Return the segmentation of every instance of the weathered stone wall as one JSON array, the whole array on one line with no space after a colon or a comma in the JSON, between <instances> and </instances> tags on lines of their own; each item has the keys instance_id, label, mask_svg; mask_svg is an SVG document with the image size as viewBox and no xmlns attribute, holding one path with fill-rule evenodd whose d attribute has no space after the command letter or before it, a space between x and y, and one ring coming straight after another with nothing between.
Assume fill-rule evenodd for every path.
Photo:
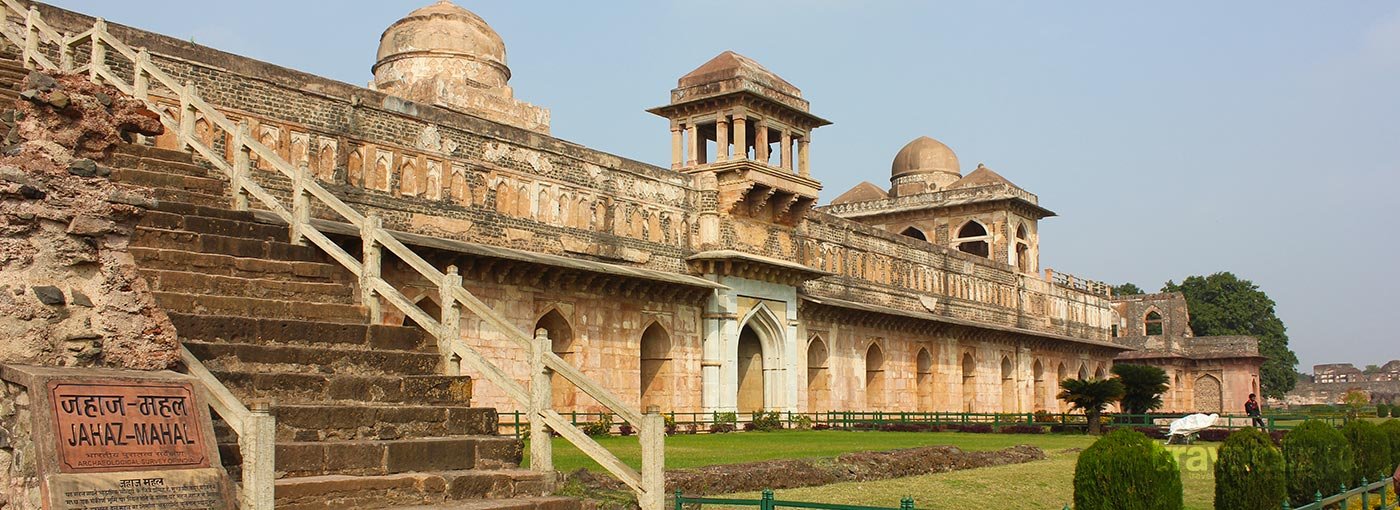
<instances>
[{"instance_id":1,"label":"weathered stone wall","mask_svg":"<svg viewBox=\"0 0 1400 510\"><path fill-rule=\"evenodd\" d=\"M1288 406L1330 404L1340 404L1344 395L1350 390L1359 390L1368 394L1374 402L1400 403L1400 381L1372 381L1333 383L1317 383L1305 380L1299 380L1293 390L1288 393L1280 403Z\"/></svg>"},{"instance_id":2,"label":"weathered stone wall","mask_svg":"<svg viewBox=\"0 0 1400 510\"><path fill-rule=\"evenodd\" d=\"M33 417L30 408L30 396L24 387L10 382L0 381L0 479L4 485L0 490L0 508L7 510L37 510L41 508L38 469L31 430Z\"/></svg>"},{"instance_id":3,"label":"weathered stone wall","mask_svg":"<svg viewBox=\"0 0 1400 510\"><path fill-rule=\"evenodd\" d=\"M1112 301L1115 317L1114 321L1118 328L1118 336L1129 337L1145 335L1146 327L1145 320L1148 314L1155 311L1162 316L1162 337L1182 337L1191 335L1189 312L1184 296L1178 292L1168 293L1121 296L1114 296Z\"/></svg>"}]
</instances>

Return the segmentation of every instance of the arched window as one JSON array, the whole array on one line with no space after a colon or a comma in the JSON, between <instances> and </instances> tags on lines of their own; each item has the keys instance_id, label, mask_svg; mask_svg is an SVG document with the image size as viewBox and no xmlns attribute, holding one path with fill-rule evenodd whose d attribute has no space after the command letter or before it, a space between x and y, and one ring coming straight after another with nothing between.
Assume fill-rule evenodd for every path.
<instances>
[{"instance_id":1,"label":"arched window","mask_svg":"<svg viewBox=\"0 0 1400 510\"><path fill-rule=\"evenodd\" d=\"M670 410L671 405L670 380L671 340L669 335L659 323L653 323L643 333L640 344L640 400L642 409L648 412L653 409L660 411Z\"/></svg>"},{"instance_id":2,"label":"arched window","mask_svg":"<svg viewBox=\"0 0 1400 510\"><path fill-rule=\"evenodd\" d=\"M1050 388L1045 378L1045 371L1041 361L1038 359L1033 362L1032 370L1034 389L1034 404L1037 409L1042 409L1046 401L1046 395Z\"/></svg>"},{"instance_id":3,"label":"arched window","mask_svg":"<svg viewBox=\"0 0 1400 510\"><path fill-rule=\"evenodd\" d=\"M1157 336L1163 334L1163 323L1162 316L1155 310L1147 313L1144 319L1144 334L1148 336Z\"/></svg>"},{"instance_id":4,"label":"arched window","mask_svg":"<svg viewBox=\"0 0 1400 510\"><path fill-rule=\"evenodd\" d=\"M544 329L551 342L552 351L564 360L572 364L574 351L572 327L558 310L553 309L539 319L535 326L535 330ZM552 395L552 405L557 410L570 410L574 408L575 400L572 385L564 381L551 381Z\"/></svg>"},{"instance_id":5,"label":"arched window","mask_svg":"<svg viewBox=\"0 0 1400 510\"><path fill-rule=\"evenodd\" d=\"M1082 363L1078 371L1078 379L1084 380L1089 378L1089 374L1087 364Z\"/></svg>"},{"instance_id":6,"label":"arched window","mask_svg":"<svg viewBox=\"0 0 1400 510\"><path fill-rule=\"evenodd\" d=\"M983 257L989 257L990 253L990 237L986 228L980 223L974 220L970 220L958 229L954 245L956 249L964 252Z\"/></svg>"},{"instance_id":7,"label":"arched window","mask_svg":"<svg viewBox=\"0 0 1400 510\"><path fill-rule=\"evenodd\" d=\"M866 351L865 358L867 408L873 410L882 410L885 402L884 387L884 355L878 343L872 342Z\"/></svg>"},{"instance_id":8,"label":"arched window","mask_svg":"<svg viewBox=\"0 0 1400 510\"><path fill-rule=\"evenodd\" d=\"M1030 248L1028 236L1026 228L1024 224L1018 226L1016 233L1015 253L1013 259L1019 271L1025 273L1033 270L1030 263Z\"/></svg>"},{"instance_id":9,"label":"arched window","mask_svg":"<svg viewBox=\"0 0 1400 510\"><path fill-rule=\"evenodd\" d=\"M1014 365L1008 356L1004 356L1001 362L1001 397L1002 405L1001 412L1018 412L1015 378Z\"/></svg>"},{"instance_id":10,"label":"arched window","mask_svg":"<svg viewBox=\"0 0 1400 510\"><path fill-rule=\"evenodd\" d=\"M917 228L912 226L910 226L901 232L902 235L924 241L928 240L924 232Z\"/></svg>"}]
</instances>

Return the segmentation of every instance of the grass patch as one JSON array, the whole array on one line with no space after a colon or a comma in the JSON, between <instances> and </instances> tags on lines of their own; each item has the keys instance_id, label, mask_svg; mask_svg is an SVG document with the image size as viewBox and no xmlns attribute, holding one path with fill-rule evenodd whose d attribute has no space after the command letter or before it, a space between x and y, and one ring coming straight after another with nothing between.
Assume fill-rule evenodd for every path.
<instances>
[{"instance_id":1,"label":"grass patch","mask_svg":"<svg viewBox=\"0 0 1400 510\"><path fill-rule=\"evenodd\" d=\"M1049 434L1039 435L983 434L952 432L898 432L808 431L786 430L785 431L671 436L666 439L666 468L675 469L779 459L821 458L861 451L877 451L937 445L952 445L967 451L997 450L1023 444L1040 447L1048 452L1070 448L1085 448L1094 441L1087 436ZM563 438L553 438L555 469L567 473L582 467L601 472L601 467ZM634 468L640 468L640 448L636 437L601 437L598 442ZM525 452L528 464L528 443Z\"/></svg>"},{"instance_id":2,"label":"grass patch","mask_svg":"<svg viewBox=\"0 0 1400 510\"><path fill-rule=\"evenodd\" d=\"M1013 465L1000 466L870 482L851 482L778 491L776 497L780 499L840 504L878 506L897 508L903 496L913 496L917 508L986 508L1001 502L1015 502L1013 507L1037 510L1058 510L1073 501L1073 476L1078 454L1051 450L1047 460ZM1184 485L1186 509L1191 510L1209 510L1213 507L1214 487L1213 469L1204 472L1183 470L1182 477ZM758 492L723 496L741 498L758 498ZM1215 446L1196 446L1211 449Z\"/></svg>"}]
</instances>

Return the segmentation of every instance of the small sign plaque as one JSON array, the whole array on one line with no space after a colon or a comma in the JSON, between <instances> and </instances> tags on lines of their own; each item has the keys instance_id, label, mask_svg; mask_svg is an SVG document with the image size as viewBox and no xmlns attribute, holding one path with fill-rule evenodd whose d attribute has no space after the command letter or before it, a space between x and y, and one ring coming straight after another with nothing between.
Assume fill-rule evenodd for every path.
<instances>
[{"instance_id":1,"label":"small sign plaque","mask_svg":"<svg viewBox=\"0 0 1400 510\"><path fill-rule=\"evenodd\" d=\"M66 473L104 472L159 468L168 469L210 467L205 436L192 386L189 382L96 381L92 380L76 381L50 380L48 387L54 422L60 472Z\"/></svg>"},{"instance_id":2,"label":"small sign plaque","mask_svg":"<svg viewBox=\"0 0 1400 510\"><path fill-rule=\"evenodd\" d=\"M50 481L51 510L129 510L222 509L232 507L219 468L198 469L71 474L54 475Z\"/></svg>"}]
</instances>

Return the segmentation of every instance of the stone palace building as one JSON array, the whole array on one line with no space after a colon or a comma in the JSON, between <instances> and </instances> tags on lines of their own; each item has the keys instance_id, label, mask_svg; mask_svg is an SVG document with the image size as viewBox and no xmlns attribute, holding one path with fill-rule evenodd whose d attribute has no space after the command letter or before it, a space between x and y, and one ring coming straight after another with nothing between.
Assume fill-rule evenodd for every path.
<instances>
[{"instance_id":1,"label":"stone palace building","mask_svg":"<svg viewBox=\"0 0 1400 510\"><path fill-rule=\"evenodd\" d=\"M1173 366L1173 410L1230 408L1257 385L1257 347L1248 355L1223 358L1181 356L1181 345L1205 342L1171 335L1169 345L1115 337L1114 332L1162 313L1175 332L1182 318L1113 300L1107 285L1040 267L1039 222L1056 215L1037 196L983 165L966 172L952 148L919 134L891 159L889 188L865 182L823 205L821 176L884 167L885 161L870 161L867 168L824 168L812 147L815 131L827 124L796 86L749 58L727 50L680 77L665 103L646 111L659 117L657 143L671 143L671 162L657 167L552 137L549 110L514 97L504 42L483 18L443 0L393 23L383 32L369 87L342 83L121 25L107 25L112 34L149 50L152 60L183 81L291 163L303 164L319 182L358 210L377 213L402 240L440 265L458 267L467 289L526 330L545 329L558 355L642 409L684 412L776 410L802 412L845 410L1016 412L1066 410L1055 396L1066 377L1106 377L1115 359L1151 360ZM482 352L495 359L523 361L505 366L523 383L528 377L523 350L466 314L461 332ZM382 273L432 315L438 313L439 289L390 256ZM602 408L569 385L555 385L554 404L560 410L592 411ZM256 182L285 197L293 184L252 155ZM481 382L474 389L472 404L510 411L514 406L501 390ZM44 18L58 29L92 26L90 17L41 5ZM193 129L207 143L222 148L234 137L196 116ZM370 306L380 324L413 325L389 306ZM454 360L446 360L439 373L471 375ZM347 236L356 234L326 220L318 229ZM156 138L155 147L179 148L173 134ZM182 116L181 104L166 100L166 115ZM210 350L204 362L220 368L220 355Z\"/></svg>"}]
</instances>

